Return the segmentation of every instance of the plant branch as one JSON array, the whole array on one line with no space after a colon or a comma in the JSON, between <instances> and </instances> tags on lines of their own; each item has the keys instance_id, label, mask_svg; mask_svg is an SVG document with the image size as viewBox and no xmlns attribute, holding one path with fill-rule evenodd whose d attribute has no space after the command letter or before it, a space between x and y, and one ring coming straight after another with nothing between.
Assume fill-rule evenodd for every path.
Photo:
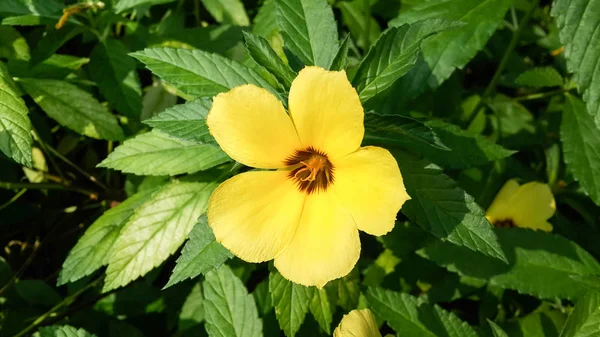
<instances>
[{"instance_id":1,"label":"plant branch","mask_svg":"<svg viewBox=\"0 0 600 337\"><path fill-rule=\"evenodd\" d=\"M59 152L53 148L47 145L47 149L54 155L70 166L78 172L87 178L92 182L103 189L103 190L107 191L110 189L105 185L99 180L92 175L87 172L74 163L64 156Z\"/></svg>"},{"instance_id":2,"label":"plant branch","mask_svg":"<svg viewBox=\"0 0 600 337\"><path fill-rule=\"evenodd\" d=\"M97 192L77 187L54 183L34 183L14 182L10 182L0 181L0 188L5 189L47 189L60 190L71 191L79 193L87 196L91 199L96 200L98 199L98 194Z\"/></svg>"},{"instance_id":3,"label":"plant branch","mask_svg":"<svg viewBox=\"0 0 600 337\"><path fill-rule=\"evenodd\" d=\"M553 96L559 94L565 93L570 91L569 89L563 88L559 88L561 89L552 90L552 91L536 93L522 96L516 97L513 98L514 101L522 101L540 99Z\"/></svg>"},{"instance_id":4,"label":"plant branch","mask_svg":"<svg viewBox=\"0 0 600 337\"><path fill-rule=\"evenodd\" d=\"M24 272L29 266L32 262L37 254L41 245L40 241L37 238L35 242L34 241L33 249L30 255L20 268L11 278L0 290L0 294L1 294L13 284Z\"/></svg>"}]
</instances>

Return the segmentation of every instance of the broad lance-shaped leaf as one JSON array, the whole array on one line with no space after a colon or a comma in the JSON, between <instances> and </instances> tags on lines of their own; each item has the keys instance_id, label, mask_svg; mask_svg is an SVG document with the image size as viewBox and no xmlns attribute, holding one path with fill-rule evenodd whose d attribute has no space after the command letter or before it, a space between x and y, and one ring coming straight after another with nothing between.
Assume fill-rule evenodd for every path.
<instances>
[{"instance_id":1,"label":"broad lance-shaped leaf","mask_svg":"<svg viewBox=\"0 0 600 337\"><path fill-rule=\"evenodd\" d=\"M90 57L89 72L91 77L97 84L102 94L114 108L114 109L135 120L139 120L142 108L142 92L140 82L136 70L136 61L128 55L128 50L120 41L108 38L104 41L97 44Z\"/></svg>"},{"instance_id":2,"label":"broad lance-shaped leaf","mask_svg":"<svg viewBox=\"0 0 600 337\"><path fill-rule=\"evenodd\" d=\"M569 170L596 204L600 205L600 126L593 121L593 117L586 112L586 108L583 102L577 97L567 94L565 100L564 108L560 130L563 146L564 160Z\"/></svg>"},{"instance_id":3,"label":"broad lance-shaped leaf","mask_svg":"<svg viewBox=\"0 0 600 337\"><path fill-rule=\"evenodd\" d=\"M560 74L555 68L551 67L537 67L526 71L522 73L515 79L515 83L524 86L538 88L547 87L560 86L565 82Z\"/></svg>"},{"instance_id":4,"label":"broad lance-shaped leaf","mask_svg":"<svg viewBox=\"0 0 600 337\"><path fill-rule=\"evenodd\" d=\"M244 4L239 0L202 0L203 5L218 23L242 26L248 26L250 22L244 7Z\"/></svg>"},{"instance_id":5,"label":"broad lance-shaped leaf","mask_svg":"<svg viewBox=\"0 0 600 337\"><path fill-rule=\"evenodd\" d=\"M296 76L296 73L286 64L283 61L272 48L267 40L260 36L244 32L245 41L248 52L254 61L274 75L281 84L286 88L290 88L292 82Z\"/></svg>"},{"instance_id":6,"label":"broad lance-shaped leaf","mask_svg":"<svg viewBox=\"0 0 600 337\"><path fill-rule=\"evenodd\" d=\"M0 13L7 15L24 15L47 16L59 19L63 5L57 1L53 0L31 0L27 1L21 0L4 0L0 2Z\"/></svg>"},{"instance_id":7,"label":"broad lance-shaped leaf","mask_svg":"<svg viewBox=\"0 0 600 337\"><path fill-rule=\"evenodd\" d=\"M330 303L329 297L325 288L320 289L314 289L313 293L313 297L310 303L309 307L310 311L319 325L328 335L331 334L331 330L332 316L333 314L332 309L335 303Z\"/></svg>"},{"instance_id":8,"label":"broad lance-shaped leaf","mask_svg":"<svg viewBox=\"0 0 600 337\"><path fill-rule=\"evenodd\" d=\"M18 163L27 166L32 166L32 146L33 142L31 134L31 123L27 115L28 109L19 94L19 90L13 81L4 64L0 61L0 149L4 154Z\"/></svg>"},{"instance_id":9,"label":"broad lance-shaped leaf","mask_svg":"<svg viewBox=\"0 0 600 337\"><path fill-rule=\"evenodd\" d=\"M416 23L422 20L439 18L451 21L464 23L464 26L437 34L423 43L422 48L424 59L428 65L427 70L430 77L422 83L427 83L432 87L436 87L449 77L456 68L462 69L485 45L502 21L513 2L512 0L433 0L416 3L401 12L399 16L390 22L390 26L397 26Z\"/></svg>"},{"instance_id":10,"label":"broad lance-shaped leaf","mask_svg":"<svg viewBox=\"0 0 600 337\"><path fill-rule=\"evenodd\" d=\"M397 332L401 332L403 337L478 337L477 333L465 322L462 321L452 313L446 311L435 305L428 304L421 299L404 293L395 292L378 288L369 288L366 295L367 300L370 308L376 315L384 320Z\"/></svg>"},{"instance_id":11,"label":"broad lance-shaped leaf","mask_svg":"<svg viewBox=\"0 0 600 337\"><path fill-rule=\"evenodd\" d=\"M399 146L409 148L413 148L418 144L423 144L445 150L449 150L439 139L437 135L433 130L417 120L407 117L399 115L382 115L372 112L367 112L365 115L365 130L364 143L370 145L377 145L385 147L390 146Z\"/></svg>"},{"instance_id":12,"label":"broad lance-shaped leaf","mask_svg":"<svg viewBox=\"0 0 600 337\"><path fill-rule=\"evenodd\" d=\"M174 0L118 0L114 6L114 10L118 13L121 13L127 10L134 8L138 6L147 5L151 6L154 5L167 3L176 1Z\"/></svg>"},{"instance_id":13,"label":"broad lance-shaped leaf","mask_svg":"<svg viewBox=\"0 0 600 337\"><path fill-rule=\"evenodd\" d=\"M189 236L189 240L185 245L183 249L170 278L165 288L190 278L194 278L201 274L205 274L211 270L220 266L228 259L234 256L217 241L212 230L208 224L207 217L203 214L193 229Z\"/></svg>"},{"instance_id":14,"label":"broad lance-shaped leaf","mask_svg":"<svg viewBox=\"0 0 600 337\"><path fill-rule=\"evenodd\" d=\"M284 40L285 47L297 56L304 65L315 65L328 70L336 54L339 45L338 38L337 25L334 18L333 11L326 0L274 0L277 11L277 21Z\"/></svg>"},{"instance_id":15,"label":"broad lance-shaped leaf","mask_svg":"<svg viewBox=\"0 0 600 337\"><path fill-rule=\"evenodd\" d=\"M39 329L39 336L42 337L96 337L96 335L88 332L83 329L78 329L74 327L67 325L60 326L56 325L52 325L54 326L50 326L44 327Z\"/></svg>"},{"instance_id":16,"label":"broad lance-shaped leaf","mask_svg":"<svg viewBox=\"0 0 600 337\"><path fill-rule=\"evenodd\" d=\"M19 80L25 90L44 111L52 118L62 125L75 131L83 135L98 139L113 140L119 140L123 138L123 132L116 119L112 114L89 93L80 89L72 84L62 81L47 79L32 79L28 78Z\"/></svg>"},{"instance_id":17,"label":"broad lance-shaped leaf","mask_svg":"<svg viewBox=\"0 0 600 337\"><path fill-rule=\"evenodd\" d=\"M166 48L151 48L129 54L145 64L155 74L184 93L195 98L206 96L213 96L219 93L227 91L236 86L249 83L267 89L283 101L281 95L265 80L255 71L239 63L219 55L197 50Z\"/></svg>"},{"instance_id":18,"label":"broad lance-shaped leaf","mask_svg":"<svg viewBox=\"0 0 600 337\"><path fill-rule=\"evenodd\" d=\"M201 176L202 181L196 182L174 182L163 187L152 196L152 198L136 209L136 210L120 233L115 243L108 261L104 290L106 291L123 286L144 275L159 265L178 249L185 240L199 217L205 212L210 194L218 185L218 179L213 172L208 172Z\"/></svg>"},{"instance_id":19,"label":"broad lance-shaped leaf","mask_svg":"<svg viewBox=\"0 0 600 337\"><path fill-rule=\"evenodd\" d=\"M426 38L441 31L458 26L457 24L442 20L428 20L398 27L392 27L382 34L375 44L369 51L359 66L352 80L353 85L357 90L363 103L378 93L383 91L389 87L399 78L410 70L416 62L422 41Z\"/></svg>"},{"instance_id":20,"label":"broad lance-shaped leaf","mask_svg":"<svg viewBox=\"0 0 600 337\"><path fill-rule=\"evenodd\" d=\"M458 187L454 181L443 173L441 168L424 160L417 160L413 157L401 152L393 152L399 164L407 191L412 199L404 204L402 211L409 219L436 237L454 244L496 259L501 265L507 258L491 225L485 217L485 213L470 195Z\"/></svg>"},{"instance_id":21,"label":"broad lance-shaped leaf","mask_svg":"<svg viewBox=\"0 0 600 337\"><path fill-rule=\"evenodd\" d=\"M205 144L216 144L216 140L211 136L206 123L206 118L212 105L211 99L205 97L197 100L191 101L171 107L151 119L143 121L144 123L153 127L171 136L185 140Z\"/></svg>"},{"instance_id":22,"label":"broad lance-shaped leaf","mask_svg":"<svg viewBox=\"0 0 600 337\"><path fill-rule=\"evenodd\" d=\"M281 328L288 337L294 337L304 320L309 309L309 305L313 297L313 292L315 288L296 284L284 278L279 272L274 271L269 274L269 288L271 293L271 297L277 319Z\"/></svg>"},{"instance_id":23,"label":"broad lance-shaped leaf","mask_svg":"<svg viewBox=\"0 0 600 337\"><path fill-rule=\"evenodd\" d=\"M97 166L105 167L139 175L174 175L195 172L208 169L231 160L218 146L202 144L172 137L165 133L156 130L142 134L126 141L115 149L109 156Z\"/></svg>"},{"instance_id":24,"label":"broad lance-shaped leaf","mask_svg":"<svg viewBox=\"0 0 600 337\"><path fill-rule=\"evenodd\" d=\"M559 337L596 337L600 335L600 292L595 291L591 291L578 301L574 309L571 313Z\"/></svg>"},{"instance_id":25,"label":"broad lance-shaped leaf","mask_svg":"<svg viewBox=\"0 0 600 337\"><path fill-rule=\"evenodd\" d=\"M258 313L253 296L249 294L243 283L232 271L226 264L219 268L208 273L203 284L205 303L204 307L206 318L206 329L210 337L262 337L262 320L258 317Z\"/></svg>"},{"instance_id":26,"label":"broad lance-shaped leaf","mask_svg":"<svg viewBox=\"0 0 600 337\"><path fill-rule=\"evenodd\" d=\"M59 275L57 285L61 285L70 282L76 281L92 273L108 263L108 259L120 232L136 209L148 201L157 189L155 188L137 193L115 207L108 210L93 223L86 231L69 253L63 265Z\"/></svg>"},{"instance_id":27,"label":"broad lance-shaped leaf","mask_svg":"<svg viewBox=\"0 0 600 337\"><path fill-rule=\"evenodd\" d=\"M439 241L424 248L418 253L453 272L486 281L495 286L516 290L522 293L548 299L557 298L575 299L584 295L588 288L569 276L580 275L584 276L600 274L600 264L590 254L573 242L560 236L545 232L516 228L496 228L494 230L508 260L508 264L464 248Z\"/></svg>"},{"instance_id":28,"label":"broad lance-shaped leaf","mask_svg":"<svg viewBox=\"0 0 600 337\"><path fill-rule=\"evenodd\" d=\"M502 328L492 321L488 319L487 320L488 324L489 324L493 334L493 337L509 337L508 335Z\"/></svg>"},{"instance_id":29,"label":"broad lance-shaped leaf","mask_svg":"<svg viewBox=\"0 0 600 337\"><path fill-rule=\"evenodd\" d=\"M568 70L574 74L573 79L583 93L584 100L587 104L587 112L594 116L596 122L600 127L600 71L597 71L600 67L600 0L554 0L551 15L556 17L559 30L559 37L565 48L565 55Z\"/></svg>"}]
</instances>

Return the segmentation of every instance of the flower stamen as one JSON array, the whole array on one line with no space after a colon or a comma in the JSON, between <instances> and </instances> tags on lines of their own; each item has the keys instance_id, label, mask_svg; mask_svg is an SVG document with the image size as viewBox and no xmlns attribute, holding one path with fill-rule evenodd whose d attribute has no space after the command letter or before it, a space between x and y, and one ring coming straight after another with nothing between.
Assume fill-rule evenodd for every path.
<instances>
[{"instance_id":1,"label":"flower stamen","mask_svg":"<svg viewBox=\"0 0 600 337\"><path fill-rule=\"evenodd\" d=\"M295 181L300 190L309 194L315 191L324 191L333 181L333 166L324 152L309 147L303 150L297 150L293 155L286 159L285 164L289 167L290 171L289 177Z\"/></svg>"}]
</instances>

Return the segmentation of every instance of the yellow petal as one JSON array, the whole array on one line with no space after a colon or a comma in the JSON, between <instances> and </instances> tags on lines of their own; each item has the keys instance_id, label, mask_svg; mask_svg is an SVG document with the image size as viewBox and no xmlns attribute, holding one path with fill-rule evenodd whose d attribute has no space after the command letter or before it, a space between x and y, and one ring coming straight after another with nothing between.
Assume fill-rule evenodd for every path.
<instances>
[{"instance_id":1,"label":"yellow petal","mask_svg":"<svg viewBox=\"0 0 600 337\"><path fill-rule=\"evenodd\" d=\"M271 260L281 252L292 240L300 219L305 197L287 176L288 172L282 171L251 171L234 176L220 185L213 193L209 201L208 212L208 221L214 232L217 241L241 259L250 262L261 262Z\"/></svg>"},{"instance_id":2,"label":"yellow petal","mask_svg":"<svg viewBox=\"0 0 600 337\"><path fill-rule=\"evenodd\" d=\"M351 154L333 162L335 169L332 190L353 218L359 229L373 235L383 235L388 232L394 227L396 216L405 201L411 199L406 192L398 165L395 159L387 150L377 147L364 147Z\"/></svg>"},{"instance_id":3,"label":"yellow petal","mask_svg":"<svg viewBox=\"0 0 600 337\"><path fill-rule=\"evenodd\" d=\"M305 67L292 83L289 95L289 109L300 139L305 147L310 146L324 152L331 158L343 156L357 150L362 141L364 133L364 112L357 93L348 80L345 71L327 71L318 67Z\"/></svg>"},{"instance_id":4,"label":"yellow petal","mask_svg":"<svg viewBox=\"0 0 600 337\"><path fill-rule=\"evenodd\" d=\"M486 213L486 218L492 223L498 220L504 220L512 217L512 198L520 187L516 180L510 179L505 183L496 196L490 205Z\"/></svg>"},{"instance_id":5,"label":"yellow petal","mask_svg":"<svg viewBox=\"0 0 600 337\"><path fill-rule=\"evenodd\" d=\"M301 218L295 235L291 243L275 260L275 266L284 277L293 282L304 285L322 287L329 281L347 275L355 265L360 255L360 242L356 225L351 217L335 197L333 193L314 193L307 196Z\"/></svg>"},{"instance_id":6,"label":"yellow petal","mask_svg":"<svg viewBox=\"0 0 600 337\"><path fill-rule=\"evenodd\" d=\"M552 192L547 184L536 182L530 182L521 186L514 195L512 199L512 218L516 226L535 229L549 230L553 227L546 222L554 215L556 208L555 201Z\"/></svg>"},{"instance_id":7,"label":"yellow petal","mask_svg":"<svg viewBox=\"0 0 600 337\"><path fill-rule=\"evenodd\" d=\"M245 165L258 168L283 168L285 159L301 146L292 122L278 99L266 90L249 84L236 87L225 93L218 94L214 99L212 107L207 117L207 124L211 133L224 151L233 159Z\"/></svg>"},{"instance_id":8,"label":"yellow petal","mask_svg":"<svg viewBox=\"0 0 600 337\"><path fill-rule=\"evenodd\" d=\"M339 325L334 332L334 337L381 337L376 320L372 313L369 309L364 309L360 310L354 310L344 316Z\"/></svg>"}]
</instances>

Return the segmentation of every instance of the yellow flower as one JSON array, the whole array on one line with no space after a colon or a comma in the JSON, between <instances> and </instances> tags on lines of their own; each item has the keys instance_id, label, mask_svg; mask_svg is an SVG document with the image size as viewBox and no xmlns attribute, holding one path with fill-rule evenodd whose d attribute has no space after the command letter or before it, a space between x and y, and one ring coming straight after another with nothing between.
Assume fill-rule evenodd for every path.
<instances>
[{"instance_id":1,"label":"yellow flower","mask_svg":"<svg viewBox=\"0 0 600 337\"><path fill-rule=\"evenodd\" d=\"M298 284L321 287L331 280L342 277L349 273L357 261L360 253L359 229L372 235L383 235L393 228L396 215L404 202L408 199L397 163L387 150L377 147L360 147L364 133L364 113L357 93L348 81L344 71L336 72L314 67L305 67L293 82L289 94L289 117L280 101L266 90L253 85L243 85L216 96L207 118L207 124L211 133L224 151L235 160L245 165L262 169L277 169L272 171L251 171L236 175L220 185L210 197L207 216L217 240L238 257L249 262L261 262L274 259L274 265L284 277Z\"/></svg>"},{"instance_id":2,"label":"yellow flower","mask_svg":"<svg viewBox=\"0 0 600 337\"><path fill-rule=\"evenodd\" d=\"M552 231L552 226L547 220L551 218L555 212L556 208L555 201L551 191L547 184L535 182L530 182L521 186L514 180L512 179L507 181L498 193L486 213L486 218L493 224L498 227L520 227L546 231Z\"/></svg>"},{"instance_id":3,"label":"yellow flower","mask_svg":"<svg viewBox=\"0 0 600 337\"><path fill-rule=\"evenodd\" d=\"M361 310L353 310L344 316L338 326L335 330L333 336L336 337L381 337L377 323L372 313L369 309L363 309Z\"/></svg>"}]
</instances>

